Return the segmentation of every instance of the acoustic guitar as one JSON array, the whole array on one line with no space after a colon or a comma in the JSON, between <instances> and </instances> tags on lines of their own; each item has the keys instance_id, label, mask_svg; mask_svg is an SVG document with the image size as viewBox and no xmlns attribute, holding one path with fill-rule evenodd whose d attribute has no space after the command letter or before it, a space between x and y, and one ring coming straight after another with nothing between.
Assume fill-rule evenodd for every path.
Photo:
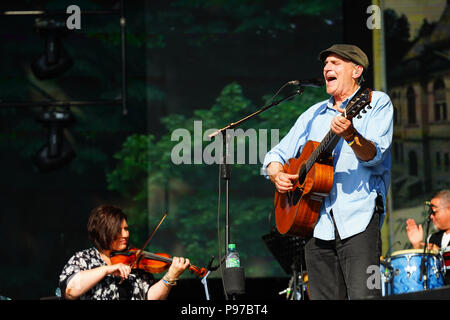
<instances>
[{"instance_id":1,"label":"acoustic guitar","mask_svg":"<svg viewBox=\"0 0 450 320\"><path fill-rule=\"evenodd\" d=\"M306 142L302 151L298 158L291 158L284 164L283 168L285 173L298 175L298 180L295 182L292 190L285 193L281 193L276 191L274 200L275 204L275 212L277 229L280 233L295 236L299 236L305 238L311 236L315 225L317 221L320 209L323 199L328 196L333 184L333 177L334 173L332 152L341 137L330 130L325 137L320 143L311 140ZM366 113L365 108L370 109L370 104L372 97L372 89L367 89L353 97L347 105L343 115L349 120L353 119L354 117L361 118L360 112Z\"/></svg>"}]
</instances>

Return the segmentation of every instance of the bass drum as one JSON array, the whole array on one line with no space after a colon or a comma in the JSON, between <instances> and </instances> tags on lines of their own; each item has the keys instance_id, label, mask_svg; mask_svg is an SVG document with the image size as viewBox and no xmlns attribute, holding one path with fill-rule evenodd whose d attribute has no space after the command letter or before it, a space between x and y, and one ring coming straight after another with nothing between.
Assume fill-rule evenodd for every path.
<instances>
[{"instance_id":1,"label":"bass drum","mask_svg":"<svg viewBox=\"0 0 450 320\"><path fill-rule=\"evenodd\" d=\"M381 257L380 260L380 264L381 284L381 294L384 298L384 296L388 296L392 294L392 275L391 268L388 261Z\"/></svg>"}]
</instances>

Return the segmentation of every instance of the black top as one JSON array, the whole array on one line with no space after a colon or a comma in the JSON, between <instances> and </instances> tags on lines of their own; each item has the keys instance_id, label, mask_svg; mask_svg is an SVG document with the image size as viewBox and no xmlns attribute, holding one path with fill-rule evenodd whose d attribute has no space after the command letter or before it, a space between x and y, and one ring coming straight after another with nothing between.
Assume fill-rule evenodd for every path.
<instances>
[{"instance_id":1,"label":"black top","mask_svg":"<svg viewBox=\"0 0 450 320\"><path fill-rule=\"evenodd\" d=\"M442 243L442 238L445 232L446 231L442 230L432 234L429 240L429 243L437 245L439 247L441 247ZM448 271L445 273L444 281L446 285L450 285L450 270L446 270ZM445 268L445 265L441 267Z\"/></svg>"}]
</instances>

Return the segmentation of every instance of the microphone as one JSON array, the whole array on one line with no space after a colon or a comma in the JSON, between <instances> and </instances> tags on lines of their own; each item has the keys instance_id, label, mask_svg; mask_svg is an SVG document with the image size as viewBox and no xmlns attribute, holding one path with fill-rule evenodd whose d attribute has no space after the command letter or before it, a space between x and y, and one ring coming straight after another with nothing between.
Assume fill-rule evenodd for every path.
<instances>
[{"instance_id":1,"label":"microphone","mask_svg":"<svg viewBox=\"0 0 450 320\"><path fill-rule=\"evenodd\" d=\"M427 212L428 214L427 221L430 221L431 219L431 215L433 215L434 214L431 203L430 201L425 201L425 205L429 206L428 207L428 212Z\"/></svg>"},{"instance_id":2,"label":"microphone","mask_svg":"<svg viewBox=\"0 0 450 320\"><path fill-rule=\"evenodd\" d=\"M321 87L323 86L325 82L323 78L316 78L312 79L302 80L297 80L289 81L288 84L293 85L297 85L305 87Z\"/></svg>"}]
</instances>

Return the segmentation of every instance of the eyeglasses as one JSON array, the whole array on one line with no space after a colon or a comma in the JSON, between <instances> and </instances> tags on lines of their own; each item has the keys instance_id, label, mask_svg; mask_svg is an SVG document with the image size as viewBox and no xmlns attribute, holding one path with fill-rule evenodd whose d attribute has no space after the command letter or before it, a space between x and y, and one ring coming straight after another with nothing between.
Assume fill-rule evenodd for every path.
<instances>
[{"instance_id":1,"label":"eyeglasses","mask_svg":"<svg viewBox=\"0 0 450 320\"><path fill-rule=\"evenodd\" d=\"M425 204L426 205L429 207L429 214L434 214L440 209L445 208L443 207L438 207L432 204L431 203L430 201L426 201Z\"/></svg>"}]
</instances>

